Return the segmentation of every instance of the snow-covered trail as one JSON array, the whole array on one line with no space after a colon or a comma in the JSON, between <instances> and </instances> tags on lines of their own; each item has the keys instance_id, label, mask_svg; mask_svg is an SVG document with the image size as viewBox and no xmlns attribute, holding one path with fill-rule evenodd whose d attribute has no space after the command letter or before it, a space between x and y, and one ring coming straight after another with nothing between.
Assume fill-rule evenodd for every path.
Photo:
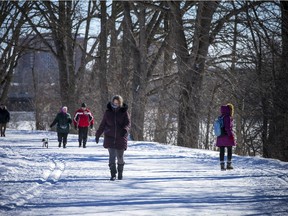
<instances>
[{"instance_id":1,"label":"snow-covered trail","mask_svg":"<svg viewBox=\"0 0 288 216\"><path fill-rule=\"evenodd\" d=\"M68 149L58 149L56 139L56 134L50 131L49 136L50 140L49 149L41 148L41 139L48 135L43 132L15 131L9 130L4 138L0 138L0 207L0 215L112 215L190 215L288 215L288 163L258 158L234 156L235 171L219 171L218 152L199 150L142 142L129 142L129 149L125 152L126 162L124 170L124 181L109 182L108 154L101 144L96 145L92 136L86 149L77 147L77 136L69 135Z\"/></svg>"}]
</instances>

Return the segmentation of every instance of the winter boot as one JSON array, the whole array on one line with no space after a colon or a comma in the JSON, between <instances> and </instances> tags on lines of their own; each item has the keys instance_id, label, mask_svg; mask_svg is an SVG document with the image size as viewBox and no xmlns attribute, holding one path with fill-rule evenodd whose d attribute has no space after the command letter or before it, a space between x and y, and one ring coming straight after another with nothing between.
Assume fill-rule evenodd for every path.
<instances>
[{"instance_id":1,"label":"winter boot","mask_svg":"<svg viewBox=\"0 0 288 216\"><path fill-rule=\"evenodd\" d=\"M116 169L116 164L114 163L110 164L109 164L111 176L110 180L113 181L116 179L117 170Z\"/></svg>"},{"instance_id":2,"label":"winter boot","mask_svg":"<svg viewBox=\"0 0 288 216\"><path fill-rule=\"evenodd\" d=\"M232 163L233 162L229 161L227 163L227 170L231 170L234 169L232 165Z\"/></svg>"},{"instance_id":3,"label":"winter boot","mask_svg":"<svg viewBox=\"0 0 288 216\"><path fill-rule=\"evenodd\" d=\"M124 164L118 164L118 169L117 167L118 171L118 180L122 180L123 176L123 174Z\"/></svg>"},{"instance_id":4,"label":"winter boot","mask_svg":"<svg viewBox=\"0 0 288 216\"><path fill-rule=\"evenodd\" d=\"M79 143L79 149L82 145L81 141L80 140Z\"/></svg>"},{"instance_id":5,"label":"winter boot","mask_svg":"<svg viewBox=\"0 0 288 216\"><path fill-rule=\"evenodd\" d=\"M225 163L224 162L220 162L220 165L221 171L225 171L226 170L225 167Z\"/></svg>"},{"instance_id":6,"label":"winter boot","mask_svg":"<svg viewBox=\"0 0 288 216\"><path fill-rule=\"evenodd\" d=\"M61 143L60 141L58 147L60 148L61 147Z\"/></svg>"},{"instance_id":7,"label":"winter boot","mask_svg":"<svg viewBox=\"0 0 288 216\"><path fill-rule=\"evenodd\" d=\"M63 143L63 148L66 148L66 143Z\"/></svg>"},{"instance_id":8,"label":"winter boot","mask_svg":"<svg viewBox=\"0 0 288 216\"><path fill-rule=\"evenodd\" d=\"M86 148L86 142L83 142L83 148Z\"/></svg>"}]
</instances>

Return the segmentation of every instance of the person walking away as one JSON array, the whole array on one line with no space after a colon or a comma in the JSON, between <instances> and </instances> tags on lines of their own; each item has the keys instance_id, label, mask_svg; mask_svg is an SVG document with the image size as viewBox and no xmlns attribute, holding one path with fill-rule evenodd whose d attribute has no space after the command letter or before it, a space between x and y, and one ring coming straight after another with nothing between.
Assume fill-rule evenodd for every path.
<instances>
[{"instance_id":1,"label":"person walking away","mask_svg":"<svg viewBox=\"0 0 288 216\"><path fill-rule=\"evenodd\" d=\"M7 123L10 121L10 115L9 111L8 111L6 106L3 104L1 104L0 107L0 123L1 137L5 137L7 135L5 135Z\"/></svg>"},{"instance_id":2,"label":"person walking away","mask_svg":"<svg viewBox=\"0 0 288 216\"><path fill-rule=\"evenodd\" d=\"M122 181L123 175L123 171L125 162L124 161L124 152L127 148L128 134L130 127L130 117L127 111L128 109L127 104L123 103L123 98L119 95L117 95L112 98L112 101L107 104L107 109L104 114L103 118L95 135L95 140L98 144L100 136L104 133L104 148L107 148L109 153L109 165L111 177L110 180L115 181L117 172L118 170L118 179ZM116 170L116 157L118 165Z\"/></svg>"},{"instance_id":3,"label":"person walking away","mask_svg":"<svg viewBox=\"0 0 288 216\"><path fill-rule=\"evenodd\" d=\"M58 144L59 149L61 146L62 141L63 143L63 148L66 148L68 134L70 130L70 125L72 124L72 120L71 116L68 112L68 109L65 105L63 108L62 106L61 112L58 113L50 126L51 129L56 123L57 125L57 133L59 145Z\"/></svg>"},{"instance_id":4,"label":"person walking away","mask_svg":"<svg viewBox=\"0 0 288 216\"><path fill-rule=\"evenodd\" d=\"M220 166L221 170L232 169L233 169L232 162L232 147L236 145L232 128L233 128L233 123L234 107L233 105L229 103L229 104L223 106L222 105L220 110L221 112L221 118L223 118L223 127L221 135L217 137L216 146L220 148ZM227 166L225 169L225 160L224 162L225 150L227 147Z\"/></svg>"},{"instance_id":5,"label":"person walking away","mask_svg":"<svg viewBox=\"0 0 288 216\"><path fill-rule=\"evenodd\" d=\"M89 125L91 129L93 128L94 120L94 118L90 110L88 109L86 104L84 103L82 103L81 108L76 111L73 120L74 118L74 125L76 130L78 130L78 135L79 147L81 147L83 142L83 148L87 148L86 147L88 132Z\"/></svg>"}]
</instances>

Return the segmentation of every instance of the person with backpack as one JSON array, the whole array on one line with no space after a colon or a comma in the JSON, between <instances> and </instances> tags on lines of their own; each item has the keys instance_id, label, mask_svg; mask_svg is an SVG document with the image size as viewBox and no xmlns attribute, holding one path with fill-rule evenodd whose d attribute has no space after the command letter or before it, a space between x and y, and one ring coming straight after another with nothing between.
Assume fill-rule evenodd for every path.
<instances>
[{"instance_id":1,"label":"person with backpack","mask_svg":"<svg viewBox=\"0 0 288 216\"><path fill-rule=\"evenodd\" d=\"M63 148L66 148L68 134L70 130L70 125L72 122L72 120L70 114L68 113L68 109L65 105L61 110L56 116L50 127L51 129L56 123L57 125L57 133L59 145L57 146L60 148L63 141Z\"/></svg>"},{"instance_id":2,"label":"person with backpack","mask_svg":"<svg viewBox=\"0 0 288 216\"><path fill-rule=\"evenodd\" d=\"M0 107L0 123L1 137L5 137L7 135L5 135L7 123L10 121L10 115L9 111L8 111L6 106L3 104L1 104Z\"/></svg>"},{"instance_id":3,"label":"person with backpack","mask_svg":"<svg viewBox=\"0 0 288 216\"><path fill-rule=\"evenodd\" d=\"M88 127L90 126L91 130L93 128L94 120L94 118L90 110L88 109L86 104L84 103L82 103L81 108L76 111L73 119L74 121L74 126L77 131L78 129L78 135L79 147L81 147L83 143L83 148L86 148L87 139L88 135Z\"/></svg>"},{"instance_id":4,"label":"person with backpack","mask_svg":"<svg viewBox=\"0 0 288 216\"><path fill-rule=\"evenodd\" d=\"M118 172L118 180L122 180L123 176L123 171L125 162L124 161L124 152L127 148L128 134L130 127L130 117L127 111L129 106L123 103L123 98L119 95L115 95L112 99L112 101L107 104L107 109L104 114L103 118L97 131L95 135L96 136L95 140L98 145L100 136L104 133L104 148L107 148L109 153L109 165L111 176L110 180L113 181L116 179L117 170ZM118 165L116 169L116 157Z\"/></svg>"},{"instance_id":5,"label":"person with backpack","mask_svg":"<svg viewBox=\"0 0 288 216\"><path fill-rule=\"evenodd\" d=\"M233 169L232 162L232 147L236 145L234 138L233 129L232 131L233 123L234 107L233 105L229 103L229 104L221 106L221 115L215 123L214 126L215 135L217 136L216 146L220 148L220 166L221 170L224 170L229 169L227 170ZM225 150L227 147L227 165L225 168L225 162L224 160Z\"/></svg>"}]
</instances>

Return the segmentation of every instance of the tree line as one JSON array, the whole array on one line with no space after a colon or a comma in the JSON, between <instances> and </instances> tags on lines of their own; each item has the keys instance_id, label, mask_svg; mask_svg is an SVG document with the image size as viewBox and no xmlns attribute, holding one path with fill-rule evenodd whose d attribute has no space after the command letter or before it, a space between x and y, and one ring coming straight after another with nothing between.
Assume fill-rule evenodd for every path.
<instances>
[{"instance_id":1,"label":"tree line","mask_svg":"<svg viewBox=\"0 0 288 216\"><path fill-rule=\"evenodd\" d=\"M212 133L212 123L219 114L220 105L230 102L235 105L235 119L237 146L236 153L243 155L261 155L288 161L288 142L286 138L288 131L288 64L287 60L288 52L288 3L284 1L271 2L259 1L105 1L94 0L86 1L74 1L1 1L0 6L1 13L0 56L0 95L2 103L7 100L10 85L13 79L13 71L17 64L17 60L28 52L42 51L52 53L57 62L59 78L56 104L68 106L73 111L81 101L93 101L93 109L101 115L106 108L107 102L113 94L121 94L129 105L132 122L131 134L135 140L148 140L194 148L214 149L215 138ZM46 124L45 120L38 119L38 128ZM75 58L75 52L80 53L80 59ZM36 110L41 117L41 109ZM43 46L34 46L40 42ZM45 103L54 103L48 99Z\"/></svg>"}]
</instances>

